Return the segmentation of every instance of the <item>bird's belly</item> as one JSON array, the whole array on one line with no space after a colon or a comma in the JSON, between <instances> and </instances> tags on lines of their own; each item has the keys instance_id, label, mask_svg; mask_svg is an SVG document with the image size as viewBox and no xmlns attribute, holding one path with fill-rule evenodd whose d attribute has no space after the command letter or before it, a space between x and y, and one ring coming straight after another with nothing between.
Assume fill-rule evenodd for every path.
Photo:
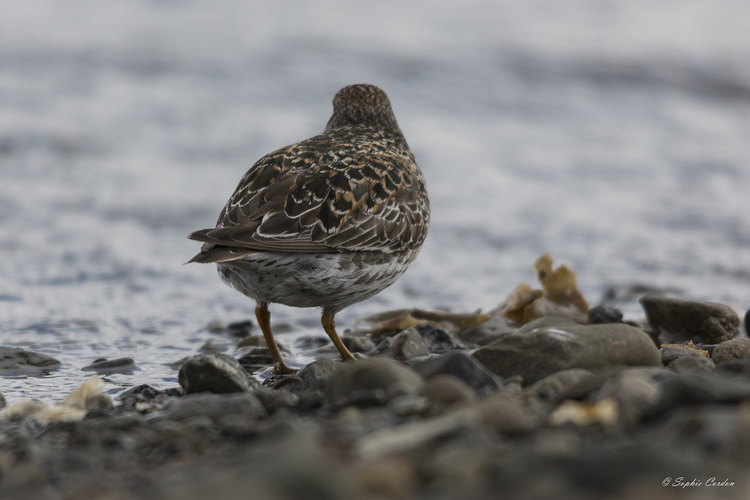
<instances>
[{"instance_id":1,"label":"bird's belly","mask_svg":"<svg viewBox=\"0 0 750 500\"><path fill-rule=\"evenodd\" d=\"M392 284L401 276L416 257L418 250L387 254L380 252L360 252L315 254L258 252L239 260L219 263L218 270L223 281L247 296L261 302L278 303L294 307L319 307L336 312L375 295Z\"/></svg>"}]
</instances>

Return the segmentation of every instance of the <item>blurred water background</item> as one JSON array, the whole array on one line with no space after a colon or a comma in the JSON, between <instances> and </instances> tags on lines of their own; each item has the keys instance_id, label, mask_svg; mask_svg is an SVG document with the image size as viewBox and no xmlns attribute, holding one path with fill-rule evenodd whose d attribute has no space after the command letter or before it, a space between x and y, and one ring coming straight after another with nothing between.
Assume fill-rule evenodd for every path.
<instances>
[{"instance_id":1,"label":"blurred water background","mask_svg":"<svg viewBox=\"0 0 750 500\"><path fill-rule=\"evenodd\" d=\"M375 298L345 310L337 318L341 331L357 317L404 306L461 311L494 308L520 281L536 285L530 264L545 251L576 270L581 291L591 304L607 303L622 308L630 319L643 316L636 299L649 288L678 297L727 303L742 313L750 306L750 29L750 3L743 0L605 1L331 1L327 2L219 0L1 1L0 6L0 345L22 347L57 357L64 366L45 378L4 377L0 389L11 403L23 397L59 400L89 375L80 369L98 358L134 357L140 370L106 376L112 394L134 384L176 385L176 372L169 364L197 352L207 341L231 354L236 339L208 331L207 324L252 319L253 302L220 283L213 266L183 265L201 246L185 238L193 230L210 227L243 173L263 154L321 132L330 114L333 94L348 83L374 83L385 90L427 180L433 209L429 236L417 261L399 282ZM280 341L290 346L303 335L323 336L316 310L271 306Z\"/></svg>"}]
</instances>

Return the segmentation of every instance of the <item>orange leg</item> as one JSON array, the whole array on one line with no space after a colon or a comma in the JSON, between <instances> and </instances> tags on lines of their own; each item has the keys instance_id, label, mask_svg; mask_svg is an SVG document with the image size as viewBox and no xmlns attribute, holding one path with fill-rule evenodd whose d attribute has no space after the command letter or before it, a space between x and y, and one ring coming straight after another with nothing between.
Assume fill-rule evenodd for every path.
<instances>
[{"instance_id":1,"label":"orange leg","mask_svg":"<svg viewBox=\"0 0 750 500\"><path fill-rule=\"evenodd\" d=\"M349 351L343 343L336 332L335 327L334 312L328 311L324 311L321 320L321 322L325 331L332 341L340 353L343 361L355 360L354 356Z\"/></svg>"},{"instance_id":2,"label":"orange leg","mask_svg":"<svg viewBox=\"0 0 750 500\"><path fill-rule=\"evenodd\" d=\"M280 351L276 343L271 330L270 321L270 313L268 309L268 303L260 302L256 307L255 312L258 323L261 329L271 354L277 374L289 374L297 372L286 365L282 359Z\"/></svg>"}]
</instances>

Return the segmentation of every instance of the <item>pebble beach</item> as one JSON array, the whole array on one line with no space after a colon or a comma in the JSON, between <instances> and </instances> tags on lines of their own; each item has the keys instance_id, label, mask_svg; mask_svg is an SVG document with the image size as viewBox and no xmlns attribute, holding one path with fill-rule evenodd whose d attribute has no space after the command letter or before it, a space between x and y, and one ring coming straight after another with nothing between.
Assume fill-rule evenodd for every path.
<instances>
[{"instance_id":1,"label":"pebble beach","mask_svg":"<svg viewBox=\"0 0 750 500\"><path fill-rule=\"evenodd\" d=\"M141 384L118 395L116 402L101 390L105 383L95 374L57 406L26 400L0 410L0 452L4 498L233 499L446 498L578 498L745 498L750 460L750 343L735 312L726 306L650 295L641 298L649 322L639 327L622 321L622 311L600 306L589 311L586 325L561 316L544 316L519 327L502 315L456 314L403 309L367 319L368 331L342 337L358 360L342 363L325 337L306 338L304 347L320 358L291 375L271 376L261 384L251 373L273 365L261 336L244 336L234 356L211 351L186 358L179 367L179 385L163 389ZM3 348L2 368L51 370L60 362L42 354ZM102 372L123 367L123 360L101 361L92 369Z\"/></svg>"},{"instance_id":2,"label":"pebble beach","mask_svg":"<svg viewBox=\"0 0 750 500\"><path fill-rule=\"evenodd\" d=\"M750 453L750 350L745 315L750 305L750 226L746 201L750 183L750 6L738 0L663 2L483 2L328 2L325 8L305 2L184 1L96 2L91 0L0 2L0 499L263 498L526 498L746 498ZM384 89L427 184L432 214L426 242L409 270L391 287L336 314L337 329L357 362L343 363L322 330L317 310L271 305L272 327L292 375L276 376L249 299L222 284L213 265L185 264L201 247L186 235L211 226L242 175L262 155L323 131L336 90L356 82Z\"/></svg>"}]
</instances>

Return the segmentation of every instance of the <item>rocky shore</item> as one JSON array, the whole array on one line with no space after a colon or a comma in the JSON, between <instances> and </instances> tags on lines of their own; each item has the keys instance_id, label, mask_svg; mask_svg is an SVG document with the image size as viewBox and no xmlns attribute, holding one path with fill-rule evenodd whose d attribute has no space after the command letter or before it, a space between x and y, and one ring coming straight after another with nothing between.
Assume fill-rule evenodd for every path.
<instances>
[{"instance_id":1,"label":"rocky shore","mask_svg":"<svg viewBox=\"0 0 750 500\"><path fill-rule=\"evenodd\" d=\"M359 360L341 364L325 337L310 339L309 348L320 358L293 375L258 381L251 373L271 363L261 337L246 336L234 356L208 352L183 360L177 386L163 390L146 385L130 388L112 401L95 374L58 406L26 400L0 410L0 499L279 499L571 499L746 498L750 475L750 342L736 313L728 306L649 295L641 298L647 322L624 322L619 311L599 306L588 312L586 324L548 314L520 326L500 314L468 315L406 310L371 318L363 328L342 338ZM55 369L55 359L21 349L1 348L0 363L5 370ZM134 363L126 358L101 362L103 366Z\"/></svg>"}]
</instances>

